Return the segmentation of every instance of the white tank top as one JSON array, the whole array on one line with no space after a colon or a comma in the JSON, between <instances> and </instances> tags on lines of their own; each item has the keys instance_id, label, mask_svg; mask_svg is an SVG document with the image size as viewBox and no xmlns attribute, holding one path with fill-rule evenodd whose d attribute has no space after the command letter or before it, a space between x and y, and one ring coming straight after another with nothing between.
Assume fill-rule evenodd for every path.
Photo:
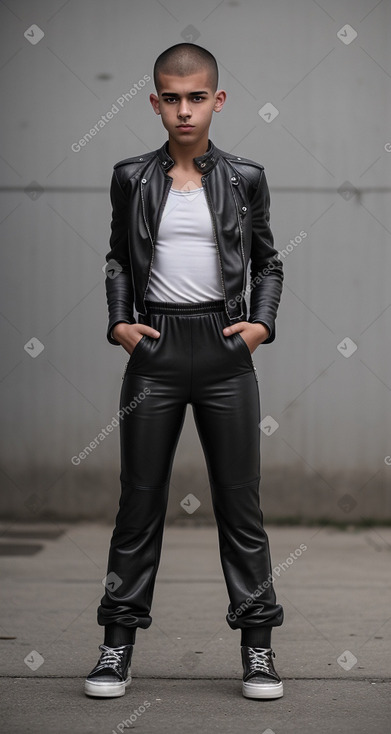
<instances>
[{"instance_id":1,"label":"white tank top","mask_svg":"<svg viewBox=\"0 0 391 734\"><path fill-rule=\"evenodd\" d=\"M203 187L189 191L170 189L160 223L156 240L151 276L145 298L153 301L194 302L223 299L223 295L218 256L214 239L211 219Z\"/></svg>"}]
</instances>

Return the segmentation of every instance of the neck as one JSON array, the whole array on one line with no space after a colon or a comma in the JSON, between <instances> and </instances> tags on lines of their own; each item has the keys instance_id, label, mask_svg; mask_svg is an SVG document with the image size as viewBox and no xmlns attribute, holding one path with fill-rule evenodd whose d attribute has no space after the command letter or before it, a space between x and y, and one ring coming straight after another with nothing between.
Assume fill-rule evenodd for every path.
<instances>
[{"instance_id":1,"label":"neck","mask_svg":"<svg viewBox=\"0 0 391 734\"><path fill-rule=\"evenodd\" d=\"M168 143L168 151L171 157L175 161L175 165L183 169L190 169L194 167L193 159L206 153L208 148L208 132L206 132L202 139L193 144L190 144L185 146L180 144L169 136Z\"/></svg>"}]
</instances>

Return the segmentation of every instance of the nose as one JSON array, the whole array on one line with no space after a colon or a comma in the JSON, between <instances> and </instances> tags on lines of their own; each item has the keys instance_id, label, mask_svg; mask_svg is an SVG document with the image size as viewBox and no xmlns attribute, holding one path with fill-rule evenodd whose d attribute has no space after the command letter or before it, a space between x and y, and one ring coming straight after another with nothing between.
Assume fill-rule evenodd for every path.
<instances>
[{"instance_id":1,"label":"nose","mask_svg":"<svg viewBox=\"0 0 391 734\"><path fill-rule=\"evenodd\" d=\"M186 99L183 99L180 103L180 105L178 111L178 117L183 118L187 118L190 114L190 109L188 103Z\"/></svg>"}]
</instances>

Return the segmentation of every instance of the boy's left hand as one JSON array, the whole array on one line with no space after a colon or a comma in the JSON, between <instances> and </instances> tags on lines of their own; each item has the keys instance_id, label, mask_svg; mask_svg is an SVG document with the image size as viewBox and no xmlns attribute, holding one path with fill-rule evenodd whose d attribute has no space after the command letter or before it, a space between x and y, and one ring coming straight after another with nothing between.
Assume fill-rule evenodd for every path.
<instances>
[{"instance_id":1,"label":"boy's left hand","mask_svg":"<svg viewBox=\"0 0 391 734\"><path fill-rule=\"evenodd\" d=\"M269 337L269 330L263 323L251 323L246 321L242 321L234 324L223 329L223 333L226 337L236 332L239 332L246 343L251 353L253 353L258 346Z\"/></svg>"}]
</instances>

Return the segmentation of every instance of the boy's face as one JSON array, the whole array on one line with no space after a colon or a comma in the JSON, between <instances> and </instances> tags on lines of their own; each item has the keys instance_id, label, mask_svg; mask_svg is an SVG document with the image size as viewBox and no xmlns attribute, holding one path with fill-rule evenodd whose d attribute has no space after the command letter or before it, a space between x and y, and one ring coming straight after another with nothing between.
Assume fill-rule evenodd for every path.
<instances>
[{"instance_id":1,"label":"boy's face","mask_svg":"<svg viewBox=\"0 0 391 734\"><path fill-rule=\"evenodd\" d=\"M156 114L161 114L162 122L170 137L181 145L193 144L207 136L211 122L213 111L219 112L225 102L226 94L224 90L218 90L214 93L209 85L207 70L184 77L175 76L164 74L160 74L161 89L158 95L150 94L150 100ZM191 127L181 127L181 124L187 125Z\"/></svg>"}]
</instances>

